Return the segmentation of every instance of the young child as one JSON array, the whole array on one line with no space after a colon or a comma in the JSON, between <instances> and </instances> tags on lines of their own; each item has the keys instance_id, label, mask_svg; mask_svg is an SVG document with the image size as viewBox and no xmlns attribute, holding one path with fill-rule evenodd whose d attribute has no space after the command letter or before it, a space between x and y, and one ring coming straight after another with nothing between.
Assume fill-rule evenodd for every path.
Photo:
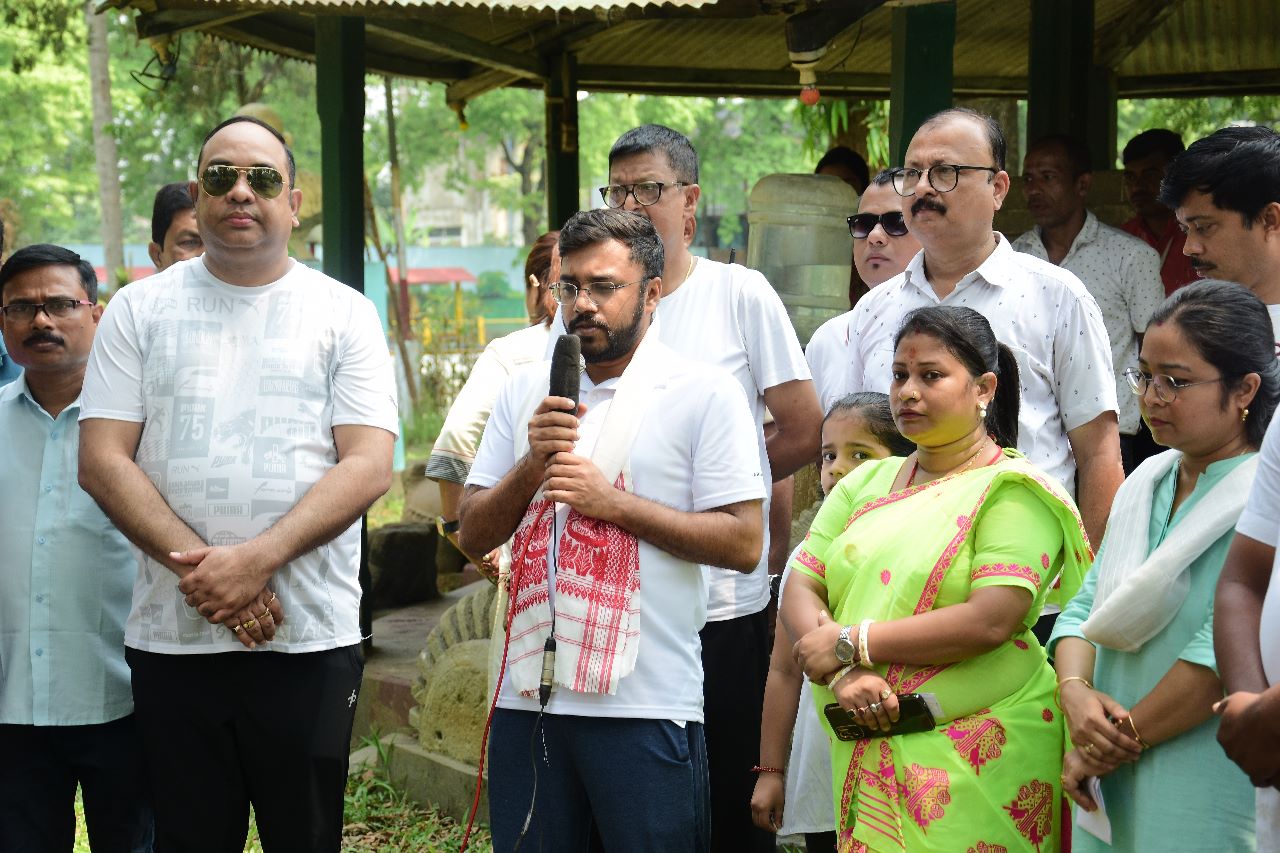
<instances>
[{"instance_id":1,"label":"young child","mask_svg":"<svg viewBox=\"0 0 1280 853\"><path fill-rule=\"evenodd\" d=\"M836 838L829 745L809 696L809 683L792 658L793 641L778 620L765 694L760 751L761 767L751 802L754 823L764 830L786 834L803 834L808 853L835 853ZM821 426L820 478L823 495L829 494L842 477L866 460L909 455L916 447L896 431L886 394L865 392L847 396L834 403ZM790 742L790 761L785 760Z\"/></svg>"}]
</instances>

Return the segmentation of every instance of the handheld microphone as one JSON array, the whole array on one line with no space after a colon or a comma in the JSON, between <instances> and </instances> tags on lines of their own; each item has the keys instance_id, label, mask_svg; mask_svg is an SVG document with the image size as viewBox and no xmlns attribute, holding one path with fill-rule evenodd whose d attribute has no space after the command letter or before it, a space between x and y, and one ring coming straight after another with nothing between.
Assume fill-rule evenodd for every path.
<instances>
[{"instance_id":1,"label":"handheld microphone","mask_svg":"<svg viewBox=\"0 0 1280 853\"><path fill-rule=\"evenodd\" d=\"M556 643L554 634L548 637L544 645L544 650L539 688L539 697L540 707L545 708L551 695L553 684Z\"/></svg>"},{"instance_id":2,"label":"handheld microphone","mask_svg":"<svg viewBox=\"0 0 1280 853\"><path fill-rule=\"evenodd\" d=\"M576 335L564 334L557 339L551 361L549 384L549 395L572 399L574 407L567 413L576 414L580 388L581 339Z\"/></svg>"}]
</instances>

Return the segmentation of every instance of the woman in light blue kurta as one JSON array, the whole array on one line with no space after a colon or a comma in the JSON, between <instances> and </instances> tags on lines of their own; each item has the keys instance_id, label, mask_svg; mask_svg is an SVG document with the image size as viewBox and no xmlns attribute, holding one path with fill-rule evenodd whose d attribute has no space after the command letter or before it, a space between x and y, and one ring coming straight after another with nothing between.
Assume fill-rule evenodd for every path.
<instances>
[{"instance_id":1,"label":"woman in light blue kurta","mask_svg":"<svg viewBox=\"0 0 1280 853\"><path fill-rule=\"evenodd\" d=\"M1110 846L1078 825L1072 832L1072 851L1236 851L1253 849L1253 790L1246 776L1226 757L1216 741L1217 721L1210 708L1222 694L1215 661L1212 634L1214 590L1256 465L1256 450L1280 395L1280 379L1269 318L1261 301L1238 285L1204 281L1174 293L1156 313L1145 334L1139 368L1128 377L1157 443L1174 448L1142 463L1116 494L1104 542L1081 590L1062 611L1051 639L1062 702L1074 746L1064 761L1063 789L1083 808L1096 806L1087 790L1088 777L1098 776L1112 835Z\"/></svg>"}]
</instances>

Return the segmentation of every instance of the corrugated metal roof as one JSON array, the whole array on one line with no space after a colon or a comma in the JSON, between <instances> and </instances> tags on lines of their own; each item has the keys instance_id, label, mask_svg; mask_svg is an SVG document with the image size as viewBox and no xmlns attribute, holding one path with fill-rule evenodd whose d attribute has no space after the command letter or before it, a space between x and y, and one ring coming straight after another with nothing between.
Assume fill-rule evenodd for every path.
<instances>
[{"instance_id":1,"label":"corrugated metal roof","mask_svg":"<svg viewBox=\"0 0 1280 853\"><path fill-rule=\"evenodd\" d=\"M309 58L314 48L313 16L330 12L366 17L366 52L370 71L454 82L460 100L501 85L537 85L550 73L549 58L566 49L575 55L583 87L604 90L720 94L787 94L799 88L789 61L784 32L787 13L823 7L822 0L671 0L667 2L609 2L605 0L167 0L111 0L143 13L140 20L162 32L194 27L263 49ZM1185 94L1204 91L1280 90L1275 51L1280 42L1280 19L1273 0L1094 0L1095 52L1113 62L1120 94ZM954 69L957 93L1025 94L1030 22L1029 3L1006 0L958 0ZM817 69L820 88L837 92L887 92L891 60L892 10L883 6L834 37Z\"/></svg>"}]
</instances>

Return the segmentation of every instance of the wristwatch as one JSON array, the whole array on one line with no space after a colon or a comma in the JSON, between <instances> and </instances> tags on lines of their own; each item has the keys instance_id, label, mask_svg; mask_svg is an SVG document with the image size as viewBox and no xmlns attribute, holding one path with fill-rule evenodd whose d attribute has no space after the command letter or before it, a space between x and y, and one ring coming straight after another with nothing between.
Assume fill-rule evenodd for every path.
<instances>
[{"instance_id":1,"label":"wristwatch","mask_svg":"<svg viewBox=\"0 0 1280 853\"><path fill-rule=\"evenodd\" d=\"M446 521L443 516L437 516L436 523L437 531L442 537L451 538L460 528L460 523L458 520Z\"/></svg>"},{"instance_id":2,"label":"wristwatch","mask_svg":"<svg viewBox=\"0 0 1280 853\"><path fill-rule=\"evenodd\" d=\"M856 645L850 638L851 631L853 626L847 625L842 627L835 645L835 654L839 662L844 665L852 664L856 655Z\"/></svg>"}]
</instances>

